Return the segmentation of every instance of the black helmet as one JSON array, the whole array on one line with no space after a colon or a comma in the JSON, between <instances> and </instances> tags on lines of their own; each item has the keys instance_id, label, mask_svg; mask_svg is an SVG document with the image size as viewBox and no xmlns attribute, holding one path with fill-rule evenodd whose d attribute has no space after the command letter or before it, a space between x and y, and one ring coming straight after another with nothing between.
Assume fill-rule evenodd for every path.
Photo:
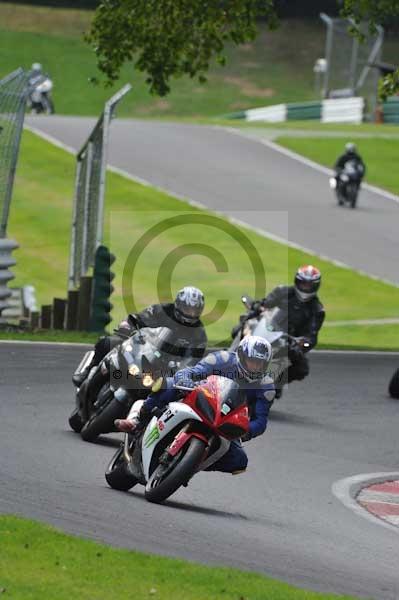
<instances>
[{"instance_id":1,"label":"black helmet","mask_svg":"<svg viewBox=\"0 0 399 600\"><path fill-rule=\"evenodd\" d=\"M187 286L178 291L175 301L175 315L177 320L185 324L195 324L199 319L203 310L205 302L203 293L197 287Z\"/></svg>"},{"instance_id":2,"label":"black helmet","mask_svg":"<svg viewBox=\"0 0 399 600\"><path fill-rule=\"evenodd\" d=\"M295 291L300 301L306 302L315 297L320 286L321 280L321 274L318 268L311 265L305 265L298 269L295 276Z\"/></svg>"},{"instance_id":3,"label":"black helmet","mask_svg":"<svg viewBox=\"0 0 399 600\"><path fill-rule=\"evenodd\" d=\"M257 381L264 377L272 357L272 349L270 344L265 338L258 336L252 336L248 335L243 338L240 343L237 350L238 367L244 378L249 382Z\"/></svg>"}]
</instances>

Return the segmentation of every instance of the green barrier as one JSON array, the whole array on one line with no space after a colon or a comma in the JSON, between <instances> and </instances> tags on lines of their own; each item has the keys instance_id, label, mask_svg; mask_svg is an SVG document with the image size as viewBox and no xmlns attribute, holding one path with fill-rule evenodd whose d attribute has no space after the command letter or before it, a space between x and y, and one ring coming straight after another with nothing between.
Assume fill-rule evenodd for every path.
<instances>
[{"instance_id":1,"label":"green barrier","mask_svg":"<svg viewBox=\"0 0 399 600\"><path fill-rule=\"evenodd\" d=\"M389 99L383 103L383 115L384 123L399 124L399 98L394 97Z\"/></svg>"},{"instance_id":2,"label":"green barrier","mask_svg":"<svg viewBox=\"0 0 399 600\"><path fill-rule=\"evenodd\" d=\"M317 102L296 103L292 104L287 104L287 120L321 120L321 112L322 106L321 102L317 101Z\"/></svg>"}]
</instances>

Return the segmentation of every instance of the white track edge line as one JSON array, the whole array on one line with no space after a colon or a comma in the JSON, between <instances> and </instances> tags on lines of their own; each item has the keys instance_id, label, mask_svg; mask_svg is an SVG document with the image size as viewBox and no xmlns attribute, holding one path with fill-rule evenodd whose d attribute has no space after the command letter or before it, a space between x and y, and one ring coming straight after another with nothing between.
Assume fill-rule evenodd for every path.
<instances>
[{"instance_id":1,"label":"white track edge line","mask_svg":"<svg viewBox=\"0 0 399 600\"><path fill-rule=\"evenodd\" d=\"M353 267L343 262L312 250L301 245L251 225L245 222L225 214L225 213L213 210L200 202L191 199L178 194L169 189L155 185L148 181L138 176L136 176L118 167L112 165L108 165L108 170L137 183L147 187L151 187L159 191L167 194L190 205L222 217L229 222L240 226L256 233L261 236L294 249L301 251L333 264L336 266L350 270L358 274L386 284L395 287L399 287L399 283L378 276ZM76 151L50 135L30 126L25 127L44 139L60 148L64 149L70 153L76 154ZM313 164L318 168L325 169L316 163ZM279 152L282 148L276 145L276 148ZM225 130L230 131L230 128L221 128ZM235 130L231 130L237 134ZM299 158L303 158L298 155Z\"/></svg>"},{"instance_id":2,"label":"white track edge line","mask_svg":"<svg viewBox=\"0 0 399 600\"><path fill-rule=\"evenodd\" d=\"M284 155L318 171L330 176L334 174L333 170L305 157L270 140L260 138L256 138L246 133L231 127L215 126L226 130L234 134L245 138L245 139L260 143ZM383 189L368 183L363 183L362 188L369 190L387 199L392 200L397 203L399 203L399 197L396 195Z\"/></svg>"},{"instance_id":3,"label":"white track edge line","mask_svg":"<svg viewBox=\"0 0 399 600\"><path fill-rule=\"evenodd\" d=\"M332 484L331 490L334 496L347 508L352 510L356 515L360 516L377 525L384 527L394 533L399 534L399 528L396 526L370 513L358 504L355 499L357 495L363 488L377 483L381 483L390 480L399 479L399 472L382 472L378 473L361 474L338 480Z\"/></svg>"}]
</instances>

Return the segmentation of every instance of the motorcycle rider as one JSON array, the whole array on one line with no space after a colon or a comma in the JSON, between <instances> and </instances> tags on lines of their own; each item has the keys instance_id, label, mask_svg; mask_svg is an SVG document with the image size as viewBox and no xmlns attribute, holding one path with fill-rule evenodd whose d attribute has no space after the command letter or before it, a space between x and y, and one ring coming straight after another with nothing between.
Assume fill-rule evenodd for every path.
<instances>
[{"instance_id":1,"label":"motorcycle rider","mask_svg":"<svg viewBox=\"0 0 399 600\"><path fill-rule=\"evenodd\" d=\"M300 266L295 275L293 286L278 286L269 293L263 300L255 301L252 305L252 311L246 315L246 319L257 316L265 309L270 309L276 307L280 308L285 318L285 329L288 334L297 338L297 344L289 350L288 354L291 364L281 375L276 391L276 398L280 398L282 394L282 388L285 383L289 383L294 380L303 380L309 373L309 363L304 353L316 346L318 334L325 318L324 308L317 295L321 282L321 274L318 268L311 265ZM237 332L237 327L232 331L233 337ZM239 328L243 327L241 321Z\"/></svg>"},{"instance_id":2,"label":"motorcycle rider","mask_svg":"<svg viewBox=\"0 0 399 600\"><path fill-rule=\"evenodd\" d=\"M340 181L339 175L344 169L347 162L354 162L356 166L356 170L358 174L358 184L360 185L361 181L364 176L366 169L365 165L360 155L358 154L357 149L355 143L350 142L345 145L345 152L339 156L335 164L335 169L337 185L339 185Z\"/></svg>"},{"instance_id":3,"label":"motorcycle rider","mask_svg":"<svg viewBox=\"0 0 399 600\"><path fill-rule=\"evenodd\" d=\"M207 338L203 324L200 318L203 311L205 302L203 293L197 287L187 286L178 291L174 303L163 303L151 305L139 313L129 315L119 325L114 335L101 337L94 347L94 356L90 364L80 373L74 375L72 379L75 386L80 387L92 368L99 364L109 351L122 343L124 339L131 336L135 331L145 327L167 327L175 333L176 347L183 347L187 349L185 355L191 356L195 362L201 359L204 355L207 343Z\"/></svg>"},{"instance_id":4,"label":"motorcycle rider","mask_svg":"<svg viewBox=\"0 0 399 600\"><path fill-rule=\"evenodd\" d=\"M275 396L275 390L273 381L267 372L272 355L271 345L264 338L257 336L246 336L240 343L236 352L220 351L209 354L195 366L185 368L177 372L174 377L162 381L162 385L165 389L159 390L159 385L155 384L151 395L144 401L139 401L134 404L127 419L115 419L115 426L119 431L130 433L142 431L149 421L154 408L163 407L179 398L180 392L174 388L175 385L189 388L193 388L210 375L219 375L236 381L245 395L249 410L250 421L249 430L241 440L247 441L264 433L267 425L268 414ZM246 470L248 459L240 440L234 440L230 444L229 450L207 470L238 474Z\"/></svg>"}]
</instances>

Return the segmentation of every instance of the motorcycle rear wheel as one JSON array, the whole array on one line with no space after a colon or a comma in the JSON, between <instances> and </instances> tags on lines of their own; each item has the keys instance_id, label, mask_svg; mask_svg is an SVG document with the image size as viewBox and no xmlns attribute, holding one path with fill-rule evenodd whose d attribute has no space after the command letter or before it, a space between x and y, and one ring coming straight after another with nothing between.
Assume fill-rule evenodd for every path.
<instances>
[{"instance_id":1,"label":"motorcycle rear wheel","mask_svg":"<svg viewBox=\"0 0 399 600\"><path fill-rule=\"evenodd\" d=\"M206 447L206 443L202 440L192 437L185 451L183 450L180 458L174 468L164 476L161 475L165 470L165 466L161 464L156 467L147 483L145 490L145 497L149 502L156 503L162 503L193 476L203 457Z\"/></svg>"},{"instance_id":2,"label":"motorcycle rear wheel","mask_svg":"<svg viewBox=\"0 0 399 600\"><path fill-rule=\"evenodd\" d=\"M113 393L109 389L109 384L105 384L98 394L99 398L103 394L109 393L112 394L107 404L98 412L94 412L89 419L84 425L81 431L81 436L84 441L91 442L95 442L98 436L103 433L108 433L114 431L114 426L113 424L115 419L125 418L128 410L124 405L113 397Z\"/></svg>"},{"instance_id":3,"label":"motorcycle rear wheel","mask_svg":"<svg viewBox=\"0 0 399 600\"><path fill-rule=\"evenodd\" d=\"M121 491L127 491L137 484L138 480L133 475L128 472L126 462L123 455L123 446L121 446L113 457L105 473L105 478L109 486L114 489Z\"/></svg>"},{"instance_id":4,"label":"motorcycle rear wheel","mask_svg":"<svg viewBox=\"0 0 399 600\"><path fill-rule=\"evenodd\" d=\"M399 368L398 368L393 375L390 382L388 390L391 397L395 399L399 399Z\"/></svg>"}]
</instances>

